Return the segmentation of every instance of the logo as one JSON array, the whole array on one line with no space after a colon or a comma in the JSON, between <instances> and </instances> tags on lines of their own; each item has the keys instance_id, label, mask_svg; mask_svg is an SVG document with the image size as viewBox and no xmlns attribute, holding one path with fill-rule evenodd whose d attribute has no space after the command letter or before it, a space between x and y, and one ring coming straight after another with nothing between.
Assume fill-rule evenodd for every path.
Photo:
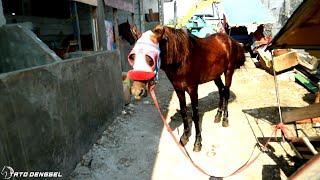
<instances>
[{"instance_id":1,"label":"logo","mask_svg":"<svg viewBox=\"0 0 320 180\"><path fill-rule=\"evenodd\" d=\"M14 173L14 171L12 167L8 166L4 166L1 172L2 177L5 179L10 179Z\"/></svg>"},{"instance_id":2,"label":"logo","mask_svg":"<svg viewBox=\"0 0 320 180\"><path fill-rule=\"evenodd\" d=\"M16 171L16 173L13 168L9 166L4 166L1 172L1 175L3 179L9 179L17 177L22 178L31 178L29 177L38 178L42 177L47 178L57 178L62 177L61 173L59 172L40 172L36 171L26 172L20 172Z\"/></svg>"}]
</instances>

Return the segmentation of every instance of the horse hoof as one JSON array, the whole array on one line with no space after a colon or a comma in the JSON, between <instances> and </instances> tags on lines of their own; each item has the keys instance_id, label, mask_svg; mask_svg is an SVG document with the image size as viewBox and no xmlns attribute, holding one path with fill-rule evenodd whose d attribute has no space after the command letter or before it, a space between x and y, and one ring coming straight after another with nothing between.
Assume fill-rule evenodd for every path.
<instances>
[{"instance_id":1,"label":"horse hoof","mask_svg":"<svg viewBox=\"0 0 320 180\"><path fill-rule=\"evenodd\" d=\"M187 137L183 135L180 139L180 143L183 147L184 146L188 143L189 139L188 137L187 139Z\"/></svg>"},{"instance_id":2,"label":"horse hoof","mask_svg":"<svg viewBox=\"0 0 320 180\"><path fill-rule=\"evenodd\" d=\"M229 125L229 124L228 120L223 120L222 125L224 127L228 127Z\"/></svg>"},{"instance_id":3,"label":"horse hoof","mask_svg":"<svg viewBox=\"0 0 320 180\"><path fill-rule=\"evenodd\" d=\"M193 151L196 152L200 152L202 148L202 144L200 143L196 143L198 144L194 144L194 146Z\"/></svg>"},{"instance_id":4,"label":"horse hoof","mask_svg":"<svg viewBox=\"0 0 320 180\"><path fill-rule=\"evenodd\" d=\"M214 122L215 123L219 123L221 121L221 117L215 117Z\"/></svg>"}]
</instances>

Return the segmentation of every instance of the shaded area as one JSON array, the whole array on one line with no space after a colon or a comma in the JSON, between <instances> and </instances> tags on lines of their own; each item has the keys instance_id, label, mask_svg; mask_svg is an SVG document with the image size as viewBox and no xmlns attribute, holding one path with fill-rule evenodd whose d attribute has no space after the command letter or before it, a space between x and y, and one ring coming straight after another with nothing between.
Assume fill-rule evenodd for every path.
<instances>
[{"instance_id":1,"label":"shaded area","mask_svg":"<svg viewBox=\"0 0 320 180\"><path fill-rule=\"evenodd\" d=\"M274 137L269 137L270 134L265 135L263 128L262 130L260 123L256 120L261 120L273 124L279 124L278 113L278 107L266 107L264 108L260 108L243 110L243 112L252 116L256 119L255 124L258 128L259 133L262 134L262 137L258 137L256 132L254 131L253 124L250 123L248 119L247 120L252 132L256 138L257 142L256 146L260 148L260 150L268 155L277 165L263 165L263 169L262 174L263 179L281 179L280 174L280 168L287 177L292 175L304 162L304 161L297 157L299 156L291 156L281 142L285 139L281 137L276 137L280 134L279 129ZM277 143L285 154L277 155L276 152L276 148L273 143ZM281 107L282 111L286 111L291 110L297 107ZM266 148L263 148L262 145L265 145L269 140L269 143Z\"/></svg>"},{"instance_id":2,"label":"shaded area","mask_svg":"<svg viewBox=\"0 0 320 180\"><path fill-rule=\"evenodd\" d=\"M277 106L273 106L271 107L267 107L251 109L247 109L241 110L245 113L248 114L257 119L261 120L265 120L273 124L277 124L280 122L278 108ZM288 111L298 108L296 107L281 107L282 112Z\"/></svg>"},{"instance_id":3,"label":"shaded area","mask_svg":"<svg viewBox=\"0 0 320 180\"><path fill-rule=\"evenodd\" d=\"M130 179L134 180L147 179L152 179L152 174L157 158L159 151L159 144L163 130L163 125L158 113L153 104L150 96L149 96L140 101L132 100L130 104L124 107L121 115L115 118L107 127L92 147L81 159L72 173L69 179L84 180L107 179ZM162 71L160 71L160 79L161 83L157 84L157 94L160 105L163 111L167 108L172 96L172 86ZM163 112L165 117L167 115Z\"/></svg>"},{"instance_id":4,"label":"shaded area","mask_svg":"<svg viewBox=\"0 0 320 180\"><path fill-rule=\"evenodd\" d=\"M276 180L281 180L280 173L280 169L275 165L263 165L262 176L263 177L262 180L271 180L269 179Z\"/></svg>"}]
</instances>

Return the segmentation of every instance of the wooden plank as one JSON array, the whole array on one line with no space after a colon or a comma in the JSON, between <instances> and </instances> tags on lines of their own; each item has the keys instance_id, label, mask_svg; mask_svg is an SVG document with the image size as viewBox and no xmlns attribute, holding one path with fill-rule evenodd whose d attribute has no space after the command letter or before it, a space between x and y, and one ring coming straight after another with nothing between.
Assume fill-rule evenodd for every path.
<instances>
[{"instance_id":1,"label":"wooden plank","mask_svg":"<svg viewBox=\"0 0 320 180\"><path fill-rule=\"evenodd\" d=\"M279 72L290 68L294 66L298 65L298 61L297 54L296 52L288 52L288 53L280 55L276 57L273 57L274 63L273 67L276 72Z\"/></svg>"},{"instance_id":2,"label":"wooden plank","mask_svg":"<svg viewBox=\"0 0 320 180\"><path fill-rule=\"evenodd\" d=\"M313 158L310 160L301 167L292 175L291 175L289 179L319 179L320 177L320 165L319 167L320 159L320 155L316 155L310 158Z\"/></svg>"},{"instance_id":3,"label":"wooden plank","mask_svg":"<svg viewBox=\"0 0 320 180\"><path fill-rule=\"evenodd\" d=\"M312 123L320 123L320 117L316 117L318 118L312 118L300 120L296 121L297 124Z\"/></svg>"},{"instance_id":4,"label":"wooden plank","mask_svg":"<svg viewBox=\"0 0 320 180\"><path fill-rule=\"evenodd\" d=\"M302 120L304 119L320 117L320 103L316 103L305 107L295 109L288 112L283 112L282 115L284 124L285 123L290 123L294 122L298 120Z\"/></svg>"},{"instance_id":5,"label":"wooden plank","mask_svg":"<svg viewBox=\"0 0 320 180\"><path fill-rule=\"evenodd\" d=\"M314 155L318 154L317 150L316 150L307 137L302 137L302 139L305 144L308 148Z\"/></svg>"}]
</instances>

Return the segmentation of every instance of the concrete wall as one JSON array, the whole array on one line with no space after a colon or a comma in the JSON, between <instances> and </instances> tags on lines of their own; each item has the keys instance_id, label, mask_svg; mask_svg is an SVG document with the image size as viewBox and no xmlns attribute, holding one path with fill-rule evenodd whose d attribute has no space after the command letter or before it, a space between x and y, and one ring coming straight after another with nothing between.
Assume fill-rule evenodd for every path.
<instances>
[{"instance_id":1,"label":"concrete wall","mask_svg":"<svg viewBox=\"0 0 320 180\"><path fill-rule=\"evenodd\" d=\"M17 171L61 171L65 178L74 169L77 162L79 162L81 157L92 145L105 127L114 120L114 117L122 108L123 103L121 74L119 58L117 52L102 52L97 54L50 64L20 71L2 74L0 76L0 166L7 165L12 167Z\"/></svg>"},{"instance_id":2,"label":"concrete wall","mask_svg":"<svg viewBox=\"0 0 320 180\"><path fill-rule=\"evenodd\" d=\"M0 26L4 25L5 23L6 25L6 21L3 13L2 1L0 0Z\"/></svg>"},{"instance_id":3,"label":"concrete wall","mask_svg":"<svg viewBox=\"0 0 320 180\"><path fill-rule=\"evenodd\" d=\"M18 25L5 25L0 28L0 73L8 72L27 68L59 61L62 60L52 51L40 40L35 36L35 34L23 27Z\"/></svg>"}]
</instances>

